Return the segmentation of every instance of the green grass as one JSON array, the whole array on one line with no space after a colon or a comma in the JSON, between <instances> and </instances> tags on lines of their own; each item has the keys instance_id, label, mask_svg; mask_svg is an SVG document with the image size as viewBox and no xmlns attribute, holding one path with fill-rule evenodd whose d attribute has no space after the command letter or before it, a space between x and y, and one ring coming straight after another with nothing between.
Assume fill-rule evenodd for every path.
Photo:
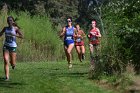
<instances>
[{"instance_id":1,"label":"green grass","mask_svg":"<svg viewBox=\"0 0 140 93\"><path fill-rule=\"evenodd\" d=\"M17 23L20 28L20 29L24 36L24 39L17 39L17 43L19 47L18 46L19 55L17 60L20 61L39 61L43 61L47 59L48 60L54 61L59 60L64 60L63 57L62 53L64 54L64 52L61 52L63 49L63 43L59 37L57 29L53 25L53 24L50 20L50 19L47 15L41 16L36 15L32 16L27 12L18 12L18 13L14 11L8 11L7 10L8 14L2 13L0 13L0 20L3 20L1 21L0 22L0 29L3 29L3 27L7 26L7 16L10 15L17 19L16 23ZM3 42L4 34L1 40L0 38L0 42ZM0 47L2 47L2 44L0 44ZM35 55L32 55L33 54Z\"/></svg>"},{"instance_id":2,"label":"green grass","mask_svg":"<svg viewBox=\"0 0 140 93\"><path fill-rule=\"evenodd\" d=\"M67 63L65 62L40 62L38 63L18 63L15 70L12 70L10 67L10 81L3 81L1 78L0 83L0 93L113 93L113 92L103 89L102 89L96 85L94 81L88 79L88 63L74 63L72 70L67 68ZM0 77L2 78L3 74L4 76L3 69L3 65L1 61L0 66Z\"/></svg>"}]
</instances>

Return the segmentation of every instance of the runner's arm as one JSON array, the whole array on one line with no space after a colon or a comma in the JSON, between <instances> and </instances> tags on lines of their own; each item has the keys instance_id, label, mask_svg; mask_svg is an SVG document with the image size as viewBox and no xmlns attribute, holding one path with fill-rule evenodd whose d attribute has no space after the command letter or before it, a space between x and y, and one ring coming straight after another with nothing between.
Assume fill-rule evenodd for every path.
<instances>
[{"instance_id":1,"label":"runner's arm","mask_svg":"<svg viewBox=\"0 0 140 93\"><path fill-rule=\"evenodd\" d=\"M15 36L19 38L23 38L23 34L21 33L19 28L15 27L16 31L17 34L13 36Z\"/></svg>"},{"instance_id":2,"label":"runner's arm","mask_svg":"<svg viewBox=\"0 0 140 93\"><path fill-rule=\"evenodd\" d=\"M61 39L64 35L66 31L66 28L64 27L61 32L60 35L60 37Z\"/></svg>"},{"instance_id":3,"label":"runner's arm","mask_svg":"<svg viewBox=\"0 0 140 93\"><path fill-rule=\"evenodd\" d=\"M100 31L97 27L98 35L95 36L100 38L101 36L101 35Z\"/></svg>"},{"instance_id":4,"label":"runner's arm","mask_svg":"<svg viewBox=\"0 0 140 93\"><path fill-rule=\"evenodd\" d=\"M78 29L74 28L74 40L78 37L77 30Z\"/></svg>"},{"instance_id":5,"label":"runner's arm","mask_svg":"<svg viewBox=\"0 0 140 93\"><path fill-rule=\"evenodd\" d=\"M90 30L87 35L88 39L90 38Z\"/></svg>"},{"instance_id":6,"label":"runner's arm","mask_svg":"<svg viewBox=\"0 0 140 93\"><path fill-rule=\"evenodd\" d=\"M82 30L82 38L83 40L86 36L85 32Z\"/></svg>"},{"instance_id":7,"label":"runner's arm","mask_svg":"<svg viewBox=\"0 0 140 93\"><path fill-rule=\"evenodd\" d=\"M5 31L5 26L0 33L0 36L2 36Z\"/></svg>"}]
</instances>

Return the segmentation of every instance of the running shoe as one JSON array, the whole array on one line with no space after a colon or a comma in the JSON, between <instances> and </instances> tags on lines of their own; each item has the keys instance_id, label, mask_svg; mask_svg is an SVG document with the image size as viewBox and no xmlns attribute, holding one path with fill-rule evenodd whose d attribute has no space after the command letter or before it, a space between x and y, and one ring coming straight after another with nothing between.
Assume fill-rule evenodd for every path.
<instances>
[{"instance_id":1,"label":"running shoe","mask_svg":"<svg viewBox=\"0 0 140 93\"><path fill-rule=\"evenodd\" d=\"M72 64L70 63L68 66L69 69L72 68Z\"/></svg>"},{"instance_id":2,"label":"running shoe","mask_svg":"<svg viewBox=\"0 0 140 93\"><path fill-rule=\"evenodd\" d=\"M5 81L9 81L9 78L5 77L4 80Z\"/></svg>"},{"instance_id":3,"label":"running shoe","mask_svg":"<svg viewBox=\"0 0 140 93\"><path fill-rule=\"evenodd\" d=\"M12 69L14 70L15 69L15 65L12 65Z\"/></svg>"},{"instance_id":4,"label":"running shoe","mask_svg":"<svg viewBox=\"0 0 140 93\"><path fill-rule=\"evenodd\" d=\"M85 60L85 56L86 55L82 54L82 60Z\"/></svg>"},{"instance_id":5,"label":"running shoe","mask_svg":"<svg viewBox=\"0 0 140 93\"><path fill-rule=\"evenodd\" d=\"M82 60L79 61L82 63Z\"/></svg>"}]
</instances>

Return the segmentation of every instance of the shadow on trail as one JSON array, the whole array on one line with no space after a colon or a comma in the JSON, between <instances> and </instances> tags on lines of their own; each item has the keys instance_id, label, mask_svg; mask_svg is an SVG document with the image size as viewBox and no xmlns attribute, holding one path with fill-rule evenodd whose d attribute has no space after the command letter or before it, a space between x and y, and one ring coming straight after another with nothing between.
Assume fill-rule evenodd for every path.
<instances>
[{"instance_id":1,"label":"shadow on trail","mask_svg":"<svg viewBox=\"0 0 140 93\"><path fill-rule=\"evenodd\" d=\"M54 76L59 77L78 77L76 78L83 77L84 77L89 73L85 72L73 72L69 73L56 73L58 74L54 73L49 73L50 76L53 76L56 77Z\"/></svg>"},{"instance_id":2,"label":"shadow on trail","mask_svg":"<svg viewBox=\"0 0 140 93\"><path fill-rule=\"evenodd\" d=\"M73 63L73 65L84 66L86 64L79 64Z\"/></svg>"},{"instance_id":3,"label":"shadow on trail","mask_svg":"<svg viewBox=\"0 0 140 93\"><path fill-rule=\"evenodd\" d=\"M85 75L89 74L86 72L73 72L71 73L64 73L63 76L74 77L85 77Z\"/></svg>"},{"instance_id":4,"label":"shadow on trail","mask_svg":"<svg viewBox=\"0 0 140 93\"><path fill-rule=\"evenodd\" d=\"M26 84L24 84L19 82L12 82L11 80L7 81L3 80L5 79L0 77L0 87L7 88L13 88L17 86L21 86Z\"/></svg>"}]
</instances>

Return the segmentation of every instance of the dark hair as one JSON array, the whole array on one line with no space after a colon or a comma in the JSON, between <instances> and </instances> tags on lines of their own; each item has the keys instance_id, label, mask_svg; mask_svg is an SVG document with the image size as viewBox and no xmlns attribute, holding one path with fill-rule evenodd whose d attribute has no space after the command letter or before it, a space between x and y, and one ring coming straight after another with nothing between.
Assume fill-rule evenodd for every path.
<instances>
[{"instance_id":1,"label":"dark hair","mask_svg":"<svg viewBox=\"0 0 140 93\"><path fill-rule=\"evenodd\" d=\"M14 20L13 26L15 26L19 28L20 30L20 28L15 21L16 21L12 16L8 16L7 18L7 22L9 18L12 18L13 22Z\"/></svg>"},{"instance_id":2,"label":"dark hair","mask_svg":"<svg viewBox=\"0 0 140 93\"><path fill-rule=\"evenodd\" d=\"M76 23L75 26L77 25L81 26L80 25L79 23Z\"/></svg>"},{"instance_id":3,"label":"dark hair","mask_svg":"<svg viewBox=\"0 0 140 93\"><path fill-rule=\"evenodd\" d=\"M14 22L13 25L14 26L18 27L20 30L20 27L18 26L16 22Z\"/></svg>"},{"instance_id":4,"label":"dark hair","mask_svg":"<svg viewBox=\"0 0 140 93\"><path fill-rule=\"evenodd\" d=\"M68 20L69 18L72 22L72 17L67 17Z\"/></svg>"},{"instance_id":5,"label":"dark hair","mask_svg":"<svg viewBox=\"0 0 140 93\"><path fill-rule=\"evenodd\" d=\"M15 22L14 18L12 16L8 16L7 19L8 22L8 19L12 18L14 22Z\"/></svg>"}]
</instances>

